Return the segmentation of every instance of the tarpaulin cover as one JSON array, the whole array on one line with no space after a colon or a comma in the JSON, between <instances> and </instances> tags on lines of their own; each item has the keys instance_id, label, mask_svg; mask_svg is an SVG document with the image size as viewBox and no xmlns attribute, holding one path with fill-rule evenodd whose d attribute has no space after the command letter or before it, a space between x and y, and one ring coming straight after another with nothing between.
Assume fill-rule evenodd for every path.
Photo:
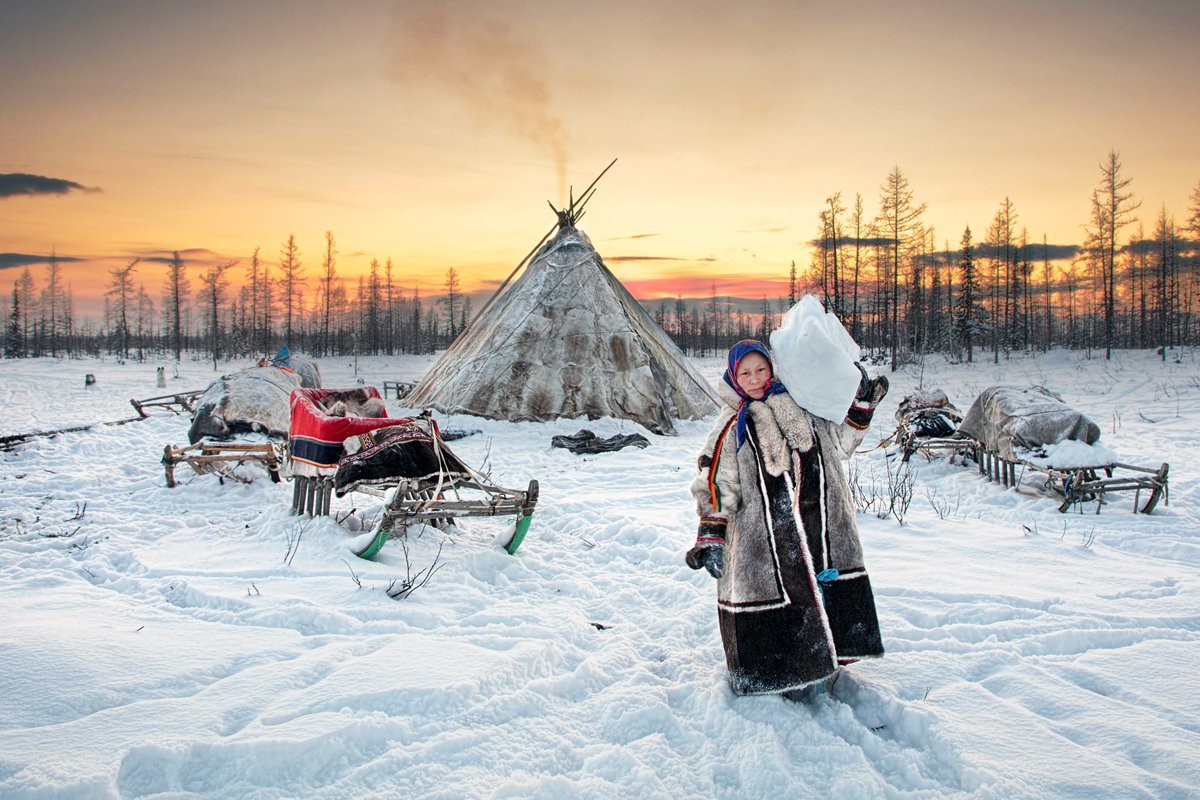
<instances>
[{"instance_id":1,"label":"tarpaulin cover","mask_svg":"<svg viewBox=\"0 0 1200 800\"><path fill-rule=\"evenodd\" d=\"M1025 387L995 386L984 390L968 410L958 430L991 448L1004 458L1018 461L1043 452L1046 447L1068 440L1075 440L1091 445L1100 439L1100 428L1087 417L1066 405L1060 396L1040 386Z\"/></svg>"},{"instance_id":2,"label":"tarpaulin cover","mask_svg":"<svg viewBox=\"0 0 1200 800\"><path fill-rule=\"evenodd\" d=\"M298 388L292 391L290 397L289 459L292 474L314 477L334 475L339 458L343 455L343 442L348 438L379 428L411 423L411 418L329 416L319 403L336 392L346 392L351 390ZM365 390L368 396L382 400L379 391L374 387L356 387Z\"/></svg>"}]
</instances>

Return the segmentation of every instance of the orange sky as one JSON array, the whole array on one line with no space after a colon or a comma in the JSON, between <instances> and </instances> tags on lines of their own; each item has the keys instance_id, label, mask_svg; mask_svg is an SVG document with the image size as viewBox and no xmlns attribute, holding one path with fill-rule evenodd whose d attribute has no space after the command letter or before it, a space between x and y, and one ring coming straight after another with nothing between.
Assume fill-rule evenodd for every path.
<instances>
[{"instance_id":1,"label":"orange sky","mask_svg":"<svg viewBox=\"0 0 1200 800\"><path fill-rule=\"evenodd\" d=\"M546 201L563 202L567 183L579 190L616 156L582 224L610 265L638 297L717 291L754 298L784 284L791 260L805 267L823 200L837 190L848 204L861 192L869 215L877 210L880 185L893 165L902 167L939 238L956 244L966 223L982 235L1001 200L1010 197L1033 240L1077 244L1106 152L1118 149L1148 226L1163 203L1182 222L1200 174L1199 4L1186 0L1123 4L1071 1L814 4L780 0L565 3L517 2L37 2L0 2L0 174L27 173L98 189L0 196L1 289L7 294L24 260L63 254L79 309L108 282L108 270L141 256L138 278L157 299L163 278L158 258L174 249L193 250L193 273L222 258L248 258L256 245L272 260L293 232L310 275L315 275L328 229L338 241L338 272L353 282L372 257L392 259L402 284L436 295L448 266L456 266L469 289L501 279L554 222Z\"/></svg>"}]
</instances>

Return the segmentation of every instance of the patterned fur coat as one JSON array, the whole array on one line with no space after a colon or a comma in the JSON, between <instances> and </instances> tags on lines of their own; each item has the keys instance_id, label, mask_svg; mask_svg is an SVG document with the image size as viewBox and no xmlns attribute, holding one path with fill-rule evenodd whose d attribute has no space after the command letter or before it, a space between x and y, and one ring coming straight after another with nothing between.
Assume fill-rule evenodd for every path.
<instances>
[{"instance_id":1,"label":"patterned fur coat","mask_svg":"<svg viewBox=\"0 0 1200 800\"><path fill-rule=\"evenodd\" d=\"M737 449L733 421L742 400L729 386L718 384L723 406L698 462L699 472L691 487L701 519L697 544L724 541L725 569L718 583L718 615L731 685L736 694L778 693L800 688L828 677L842 664L884 654L872 590L865 567L849 486L841 464L863 440L875 406L858 400L841 426L809 414L784 393L749 402L746 439ZM837 578L820 581L816 577L830 568L837 570Z\"/></svg>"}]
</instances>

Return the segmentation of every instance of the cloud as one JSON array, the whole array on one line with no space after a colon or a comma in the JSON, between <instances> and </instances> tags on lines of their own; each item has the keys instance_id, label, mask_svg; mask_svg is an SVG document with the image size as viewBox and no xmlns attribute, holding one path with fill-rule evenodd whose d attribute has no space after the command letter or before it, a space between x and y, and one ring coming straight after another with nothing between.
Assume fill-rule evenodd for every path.
<instances>
[{"instance_id":1,"label":"cloud","mask_svg":"<svg viewBox=\"0 0 1200 800\"><path fill-rule=\"evenodd\" d=\"M1019 245L1012 246L1012 258L1017 261L1026 260L1033 262L1040 262L1044 259L1051 261L1057 261L1068 260L1077 255L1081 248L1077 245L1067 245L1032 243L1027 243L1023 254ZM975 242L973 246L974 258L981 259L1002 258L1003 254L996 247L985 242ZM933 255L957 260L961 256L961 248L938 252Z\"/></svg>"},{"instance_id":2,"label":"cloud","mask_svg":"<svg viewBox=\"0 0 1200 800\"><path fill-rule=\"evenodd\" d=\"M610 237L605 241L618 241L632 239L638 239L654 237L662 235L658 233L644 233L642 234L638 234L620 237Z\"/></svg>"},{"instance_id":3,"label":"cloud","mask_svg":"<svg viewBox=\"0 0 1200 800\"><path fill-rule=\"evenodd\" d=\"M711 257L691 258L664 256L628 255L620 255L616 256L605 256L603 261L610 262L628 262L659 261L682 262L687 263L714 262L718 259Z\"/></svg>"},{"instance_id":4,"label":"cloud","mask_svg":"<svg viewBox=\"0 0 1200 800\"><path fill-rule=\"evenodd\" d=\"M180 257L185 263L198 260L210 261L215 260L228 260L226 256L206 248L187 248L176 251L166 250L159 248L149 248L151 249L136 250L132 251L132 255L139 258L144 262L162 264L168 264L172 262L174 256L174 252L178 252Z\"/></svg>"},{"instance_id":5,"label":"cloud","mask_svg":"<svg viewBox=\"0 0 1200 800\"><path fill-rule=\"evenodd\" d=\"M847 236L839 239L839 243L843 246L848 247L852 247L856 245L863 247L886 246L892 245L896 239L889 237L853 237ZM814 239L807 242L808 246L815 248L820 248L824 242L818 239Z\"/></svg>"},{"instance_id":6,"label":"cloud","mask_svg":"<svg viewBox=\"0 0 1200 800\"><path fill-rule=\"evenodd\" d=\"M47 255L42 255L15 253L0 253L0 270L20 267L30 265L47 263L51 257ZM65 263L85 261L86 259L75 257L56 255L56 260L61 263Z\"/></svg>"},{"instance_id":7,"label":"cloud","mask_svg":"<svg viewBox=\"0 0 1200 800\"><path fill-rule=\"evenodd\" d=\"M1130 253L1140 255L1156 255L1162 252L1162 241L1154 239L1144 239L1131 242L1118 250L1122 253ZM1199 242L1183 238L1176 238L1175 243L1176 251L1195 248Z\"/></svg>"},{"instance_id":8,"label":"cloud","mask_svg":"<svg viewBox=\"0 0 1200 800\"><path fill-rule=\"evenodd\" d=\"M0 198L20 196L53 195L64 195L76 190L88 193L101 192L99 188L87 187L73 181L24 173L0 173Z\"/></svg>"}]
</instances>

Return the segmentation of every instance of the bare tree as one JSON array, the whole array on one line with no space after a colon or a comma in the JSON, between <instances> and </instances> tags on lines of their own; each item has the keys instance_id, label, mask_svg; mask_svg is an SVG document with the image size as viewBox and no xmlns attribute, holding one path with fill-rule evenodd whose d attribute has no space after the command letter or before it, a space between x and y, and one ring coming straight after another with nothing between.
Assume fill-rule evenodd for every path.
<instances>
[{"instance_id":1,"label":"bare tree","mask_svg":"<svg viewBox=\"0 0 1200 800\"><path fill-rule=\"evenodd\" d=\"M43 296L43 312L47 321L47 334L50 353L51 357L57 357L64 330L63 297L64 290L62 268L55 251L52 247L52 252L48 260L47 284Z\"/></svg>"},{"instance_id":2,"label":"bare tree","mask_svg":"<svg viewBox=\"0 0 1200 800\"><path fill-rule=\"evenodd\" d=\"M219 311L224 300L224 292L228 285L224 274L230 269L237 264L238 259L221 264L213 265L202 275L201 280L208 324L209 341L214 370L218 369L218 364L221 353L221 329L219 315Z\"/></svg>"},{"instance_id":3,"label":"bare tree","mask_svg":"<svg viewBox=\"0 0 1200 800\"><path fill-rule=\"evenodd\" d=\"M451 266L447 268L445 279L445 294L444 301L447 311L447 317L449 342L453 342L458 332L456 313L460 297L460 285L457 270Z\"/></svg>"},{"instance_id":4,"label":"bare tree","mask_svg":"<svg viewBox=\"0 0 1200 800\"><path fill-rule=\"evenodd\" d=\"M305 283L298 247L294 234L290 235L281 252L279 285L284 296L282 301L284 314L284 343L291 347L295 321L299 319L302 312L301 293Z\"/></svg>"},{"instance_id":5,"label":"bare tree","mask_svg":"<svg viewBox=\"0 0 1200 800\"><path fill-rule=\"evenodd\" d=\"M167 282L164 288L165 299L164 312L176 361L180 361L183 344L183 315L190 292L190 287L186 274L186 267L177 250L173 254L168 266Z\"/></svg>"},{"instance_id":6,"label":"bare tree","mask_svg":"<svg viewBox=\"0 0 1200 800\"><path fill-rule=\"evenodd\" d=\"M851 315L851 335L857 341L860 335L859 308L859 294L860 276L862 261L862 241L864 234L864 212L861 194L856 193L855 203L850 218L850 225L853 232L853 273Z\"/></svg>"},{"instance_id":7,"label":"bare tree","mask_svg":"<svg viewBox=\"0 0 1200 800\"><path fill-rule=\"evenodd\" d=\"M1134 220L1133 212L1141 205L1140 201L1135 202L1133 193L1127 189L1132 181L1122 175L1119 155L1115 149L1110 151L1107 161L1100 164L1102 175L1100 185L1092 194L1095 208L1094 223L1099 228L1096 232L1100 247L1100 265L1102 273L1104 317L1104 332L1106 359L1110 359L1113 343L1115 304L1115 269L1118 238L1121 230Z\"/></svg>"},{"instance_id":8,"label":"bare tree","mask_svg":"<svg viewBox=\"0 0 1200 800\"><path fill-rule=\"evenodd\" d=\"M889 240L887 258L888 284L891 291L889 334L891 353L891 367L894 372L899 366L898 352L899 340L899 292L901 264L911 262L913 248L923 241L922 215L926 209L926 204L915 204L909 182L899 167L895 166L881 187L879 225L884 236Z\"/></svg>"},{"instance_id":9,"label":"bare tree","mask_svg":"<svg viewBox=\"0 0 1200 800\"><path fill-rule=\"evenodd\" d=\"M112 300L113 322L116 329L115 333L118 345L118 351L123 358L127 358L129 353L129 345L130 327L129 323L130 309L134 294L132 282L132 274L140 259L136 258L123 268L118 268L110 271L111 279L106 297Z\"/></svg>"},{"instance_id":10,"label":"bare tree","mask_svg":"<svg viewBox=\"0 0 1200 800\"><path fill-rule=\"evenodd\" d=\"M322 317L322 354L329 354L331 345L330 332L331 313L335 273L335 241L331 231L326 231L325 235L327 246L320 279L321 287Z\"/></svg>"},{"instance_id":11,"label":"bare tree","mask_svg":"<svg viewBox=\"0 0 1200 800\"><path fill-rule=\"evenodd\" d=\"M144 284L139 284L136 302L136 337L139 361L144 360L144 349L147 338L152 335L154 310L153 302L146 290Z\"/></svg>"}]
</instances>

